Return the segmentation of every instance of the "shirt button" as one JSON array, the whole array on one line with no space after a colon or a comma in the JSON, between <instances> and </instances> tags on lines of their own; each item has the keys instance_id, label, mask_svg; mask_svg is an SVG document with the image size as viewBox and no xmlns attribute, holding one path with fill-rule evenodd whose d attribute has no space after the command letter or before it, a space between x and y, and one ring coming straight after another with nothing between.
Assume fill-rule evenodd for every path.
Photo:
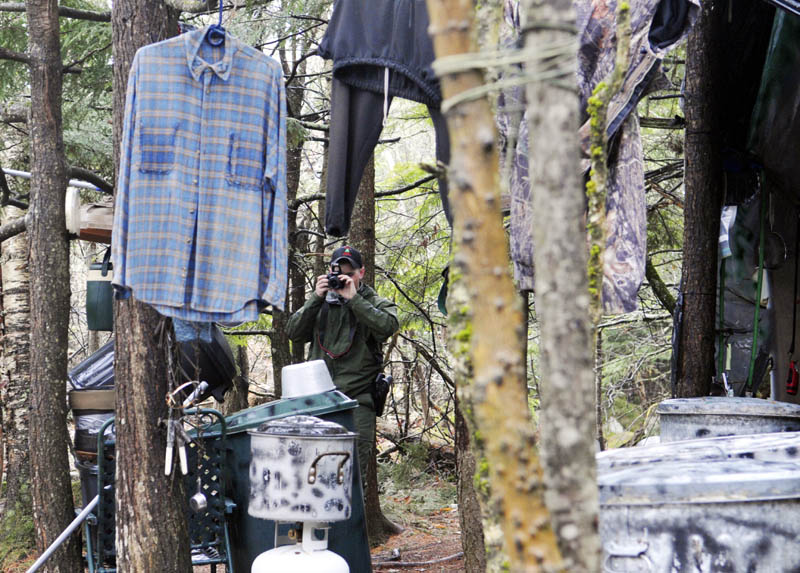
<instances>
[{"instance_id":1,"label":"shirt button","mask_svg":"<svg viewBox=\"0 0 800 573\"><path fill-rule=\"evenodd\" d=\"M193 179L193 183L196 184L200 183L199 182L198 178L194 178L196 179Z\"/></svg>"},{"instance_id":2,"label":"shirt button","mask_svg":"<svg viewBox=\"0 0 800 573\"><path fill-rule=\"evenodd\" d=\"M189 212L190 214L194 214L195 213L195 209L190 209Z\"/></svg>"},{"instance_id":3,"label":"shirt button","mask_svg":"<svg viewBox=\"0 0 800 573\"><path fill-rule=\"evenodd\" d=\"M185 242L188 244L192 243L191 242L191 238L187 238L186 240L185 238ZM185 271L184 272L185 274Z\"/></svg>"},{"instance_id":4,"label":"shirt button","mask_svg":"<svg viewBox=\"0 0 800 573\"><path fill-rule=\"evenodd\" d=\"M210 91L210 87L208 88L206 88L205 92L206 94L210 94L211 90Z\"/></svg>"}]
</instances>

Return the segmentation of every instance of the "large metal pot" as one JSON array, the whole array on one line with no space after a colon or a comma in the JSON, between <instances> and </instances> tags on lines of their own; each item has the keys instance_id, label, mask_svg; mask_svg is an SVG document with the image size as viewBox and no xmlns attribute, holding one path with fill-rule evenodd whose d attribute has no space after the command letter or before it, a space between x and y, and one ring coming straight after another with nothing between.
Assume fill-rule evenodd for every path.
<instances>
[{"instance_id":1,"label":"large metal pot","mask_svg":"<svg viewBox=\"0 0 800 573\"><path fill-rule=\"evenodd\" d=\"M347 431L343 426L311 416L292 416L263 424L255 431L251 431L250 494L248 514L253 517L282 521L312 521L331 522L349 519L351 512L353 459L356 434Z\"/></svg>"},{"instance_id":2,"label":"large metal pot","mask_svg":"<svg viewBox=\"0 0 800 573\"><path fill-rule=\"evenodd\" d=\"M800 431L800 406L790 403L743 397L701 397L672 399L661 402L656 409L660 418L661 442L667 442L691 439L733 435Z\"/></svg>"},{"instance_id":3,"label":"large metal pot","mask_svg":"<svg viewBox=\"0 0 800 573\"><path fill-rule=\"evenodd\" d=\"M741 458L718 461L669 462L630 466L614 471L600 472L598 476L600 505L599 527L604 553L604 572L614 573L653 572L697 572L764 573L800 571L800 522L796 517L800 511L800 493L797 488L800 472L799 464Z\"/></svg>"}]
</instances>

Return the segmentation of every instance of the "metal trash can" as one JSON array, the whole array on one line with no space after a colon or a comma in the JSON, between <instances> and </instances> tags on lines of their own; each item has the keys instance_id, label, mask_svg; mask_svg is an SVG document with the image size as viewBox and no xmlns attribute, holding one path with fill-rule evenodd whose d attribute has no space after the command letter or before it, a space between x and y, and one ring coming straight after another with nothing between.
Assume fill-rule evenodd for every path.
<instances>
[{"instance_id":1,"label":"metal trash can","mask_svg":"<svg viewBox=\"0 0 800 573\"><path fill-rule=\"evenodd\" d=\"M800 463L800 432L781 432L775 433L717 437L682 441L678 443L668 443L606 450L596 454L597 469L599 474L635 466L684 461L706 461L711 462L729 459L752 459L764 461Z\"/></svg>"},{"instance_id":2,"label":"metal trash can","mask_svg":"<svg viewBox=\"0 0 800 573\"><path fill-rule=\"evenodd\" d=\"M322 393L278 400L238 412L226 418L228 452L227 461L228 475L226 475L227 494L236 504L236 509L229 518L234 568L241 572L249 572L257 556L275 547L275 521L250 516L248 510L250 499L251 432L266 422L293 415L313 416L340 424L350 431L355 431L352 412L358 403L335 389ZM352 465L352 513L349 519L333 523L329 535L329 549L345 559L353 572L372 572L364 509L364 502L358 463ZM214 432L213 426L206 435Z\"/></svg>"},{"instance_id":3,"label":"metal trash can","mask_svg":"<svg viewBox=\"0 0 800 573\"><path fill-rule=\"evenodd\" d=\"M665 442L733 435L800 431L800 405L754 398L740 397L701 397L672 399L661 402L656 409L660 419L661 435L661 442Z\"/></svg>"},{"instance_id":4,"label":"metal trash can","mask_svg":"<svg viewBox=\"0 0 800 573\"><path fill-rule=\"evenodd\" d=\"M800 571L800 522L796 518L800 509L800 464L741 458L715 461L665 461L661 463L633 465L612 471L601 471L598 476L600 505L599 528L604 554L603 571L617 573L687 571L714 571L763 573Z\"/></svg>"}]
</instances>

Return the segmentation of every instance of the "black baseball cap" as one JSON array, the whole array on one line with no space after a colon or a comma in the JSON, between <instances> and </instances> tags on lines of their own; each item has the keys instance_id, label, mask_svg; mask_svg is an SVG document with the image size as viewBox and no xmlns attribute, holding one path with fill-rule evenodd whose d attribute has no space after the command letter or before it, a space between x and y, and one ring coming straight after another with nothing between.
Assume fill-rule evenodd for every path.
<instances>
[{"instance_id":1,"label":"black baseball cap","mask_svg":"<svg viewBox=\"0 0 800 573\"><path fill-rule=\"evenodd\" d=\"M344 246L335 250L332 255L330 264L341 264L342 261L348 262L353 268L359 268L363 267L362 257L359 251L352 247L348 246Z\"/></svg>"}]
</instances>

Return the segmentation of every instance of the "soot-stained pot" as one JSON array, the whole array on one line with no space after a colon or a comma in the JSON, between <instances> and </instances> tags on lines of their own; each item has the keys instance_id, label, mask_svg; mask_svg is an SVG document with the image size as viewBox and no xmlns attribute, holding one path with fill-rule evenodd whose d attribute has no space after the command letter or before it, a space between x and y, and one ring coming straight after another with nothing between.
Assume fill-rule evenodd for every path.
<instances>
[{"instance_id":1,"label":"soot-stained pot","mask_svg":"<svg viewBox=\"0 0 800 573\"><path fill-rule=\"evenodd\" d=\"M356 434L348 431L341 425L310 416L292 416L263 424L255 431L251 431L250 498L248 509L249 516L280 521L316 521L331 522L349 519L351 512L353 459Z\"/></svg>"}]
</instances>

